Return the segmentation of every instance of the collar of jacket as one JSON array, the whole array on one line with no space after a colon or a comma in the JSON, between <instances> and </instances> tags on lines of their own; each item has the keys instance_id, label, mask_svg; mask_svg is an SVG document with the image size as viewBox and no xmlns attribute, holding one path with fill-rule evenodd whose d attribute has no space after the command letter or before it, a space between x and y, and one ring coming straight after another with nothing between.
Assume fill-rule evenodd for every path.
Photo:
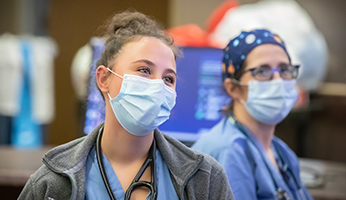
<instances>
[{"instance_id":1,"label":"collar of jacket","mask_svg":"<svg viewBox=\"0 0 346 200\"><path fill-rule=\"evenodd\" d=\"M104 124L102 123L95 128L91 133L86 136L56 147L47 152L43 158L44 164L54 172L69 176L72 182L73 187L82 188L72 179L85 178L85 173L76 173L85 168L85 163L90 150L96 142L96 139L100 129ZM184 188L187 182L198 169L204 158L201 154L198 154L183 144L168 136L163 134L157 129L154 132L154 136L156 140L157 147L161 153L171 173L172 181L178 196L183 197ZM71 193L74 194L76 190Z\"/></svg>"},{"instance_id":2,"label":"collar of jacket","mask_svg":"<svg viewBox=\"0 0 346 200\"><path fill-rule=\"evenodd\" d=\"M98 130L104 125L101 124L95 128L91 133L86 136L80 138L67 143L56 147L47 152L43 158L43 162L51 169L57 171L61 173L72 174L77 172L85 166L85 163L90 150L96 142L97 135L99 131Z\"/></svg>"},{"instance_id":3,"label":"collar of jacket","mask_svg":"<svg viewBox=\"0 0 346 200\"><path fill-rule=\"evenodd\" d=\"M157 146L161 153L165 161L172 176L173 180L173 184L178 195L182 198L184 192L184 188L188 181L195 173L199 168L205 156L196 153L185 145L170 137L161 133L157 128L154 132L154 138L155 136Z\"/></svg>"}]
</instances>

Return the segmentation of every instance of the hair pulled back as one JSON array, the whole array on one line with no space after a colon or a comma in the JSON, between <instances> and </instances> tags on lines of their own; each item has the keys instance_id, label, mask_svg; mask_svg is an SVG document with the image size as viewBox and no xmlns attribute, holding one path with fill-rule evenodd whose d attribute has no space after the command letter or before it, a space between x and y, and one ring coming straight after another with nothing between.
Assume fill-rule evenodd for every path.
<instances>
[{"instance_id":1,"label":"hair pulled back","mask_svg":"<svg viewBox=\"0 0 346 200\"><path fill-rule=\"evenodd\" d=\"M103 65L107 67L111 67L111 65L124 45L130 42L141 39L143 37L152 37L156 38L160 40L173 50L175 58L176 58L179 51L177 47L173 44L173 38L164 31L161 27L156 21L141 13L134 11L126 11L121 13L116 14L109 20L105 23L106 32L104 36L106 40L104 46L104 50L100 59L97 63L97 66Z\"/></svg>"},{"instance_id":2,"label":"hair pulled back","mask_svg":"<svg viewBox=\"0 0 346 200\"><path fill-rule=\"evenodd\" d=\"M220 111L223 115L228 116L232 114L234 105L234 101L232 98L231 100L228 105L227 105L220 110ZM240 66L239 70L237 70L234 74L234 79L238 81L240 81L240 79L244 72L247 65L247 63L246 58L243 63ZM224 92L227 94L228 94L226 89L223 85ZM241 86L235 85L235 87L239 87Z\"/></svg>"}]
</instances>

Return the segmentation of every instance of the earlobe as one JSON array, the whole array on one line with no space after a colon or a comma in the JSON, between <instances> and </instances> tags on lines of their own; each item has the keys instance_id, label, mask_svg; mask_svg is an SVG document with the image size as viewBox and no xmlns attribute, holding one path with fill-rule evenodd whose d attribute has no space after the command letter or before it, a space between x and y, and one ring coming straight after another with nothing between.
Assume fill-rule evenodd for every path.
<instances>
[{"instance_id":1,"label":"earlobe","mask_svg":"<svg viewBox=\"0 0 346 200\"><path fill-rule=\"evenodd\" d=\"M108 78L109 76L108 71L106 67L102 65L101 65L97 68L96 73L96 81L99 89L104 93L108 93L109 92L108 83Z\"/></svg>"}]
</instances>

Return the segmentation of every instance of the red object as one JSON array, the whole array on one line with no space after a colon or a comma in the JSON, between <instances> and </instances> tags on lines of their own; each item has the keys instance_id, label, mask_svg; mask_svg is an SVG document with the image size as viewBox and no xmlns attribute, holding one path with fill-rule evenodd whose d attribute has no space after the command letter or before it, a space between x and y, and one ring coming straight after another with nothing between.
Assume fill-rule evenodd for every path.
<instances>
[{"instance_id":1,"label":"red object","mask_svg":"<svg viewBox=\"0 0 346 200\"><path fill-rule=\"evenodd\" d=\"M179 46L189 46L202 47L207 46L207 35L205 31L200 28L200 27L194 24L189 24L187 25L180 26L170 29L168 29L167 32L171 33L174 39L174 43Z\"/></svg>"},{"instance_id":2,"label":"red object","mask_svg":"<svg viewBox=\"0 0 346 200\"><path fill-rule=\"evenodd\" d=\"M238 6L238 0L227 0L216 9L209 18L207 24L207 31L202 30L198 25L194 24L189 24L172 28L166 31L171 34L174 39L174 43L179 46L183 46L206 47L218 47L211 41L209 41L209 35L213 32L228 10Z\"/></svg>"},{"instance_id":3,"label":"red object","mask_svg":"<svg viewBox=\"0 0 346 200\"><path fill-rule=\"evenodd\" d=\"M207 28L206 32L209 34L213 32L226 13L231 9L237 7L239 4L237 0L227 0L215 9L209 18L207 24Z\"/></svg>"}]
</instances>

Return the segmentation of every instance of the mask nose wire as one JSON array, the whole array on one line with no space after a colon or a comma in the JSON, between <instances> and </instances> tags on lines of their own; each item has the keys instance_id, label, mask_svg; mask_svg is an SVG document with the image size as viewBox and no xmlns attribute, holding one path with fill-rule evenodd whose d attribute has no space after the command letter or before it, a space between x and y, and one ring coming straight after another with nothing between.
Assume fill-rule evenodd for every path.
<instances>
[{"instance_id":1,"label":"mask nose wire","mask_svg":"<svg viewBox=\"0 0 346 200\"><path fill-rule=\"evenodd\" d=\"M276 73L277 74L279 75L275 77L278 77L276 79L282 78L281 75L281 69L279 68L275 68L277 69L272 69L271 79L269 80L273 80Z\"/></svg>"},{"instance_id":2,"label":"mask nose wire","mask_svg":"<svg viewBox=\"0 0 346 200\"><path fill-rule=\"evenodd\" d=\"M111 69L107 67L107 70L113 74L117 76L118 76L118 77L123 79L123 76L120 75L111 70ZM110 101L112 99L109 93L107 93L107 94L109 98Z\"/></svg>"}]
</instances>

